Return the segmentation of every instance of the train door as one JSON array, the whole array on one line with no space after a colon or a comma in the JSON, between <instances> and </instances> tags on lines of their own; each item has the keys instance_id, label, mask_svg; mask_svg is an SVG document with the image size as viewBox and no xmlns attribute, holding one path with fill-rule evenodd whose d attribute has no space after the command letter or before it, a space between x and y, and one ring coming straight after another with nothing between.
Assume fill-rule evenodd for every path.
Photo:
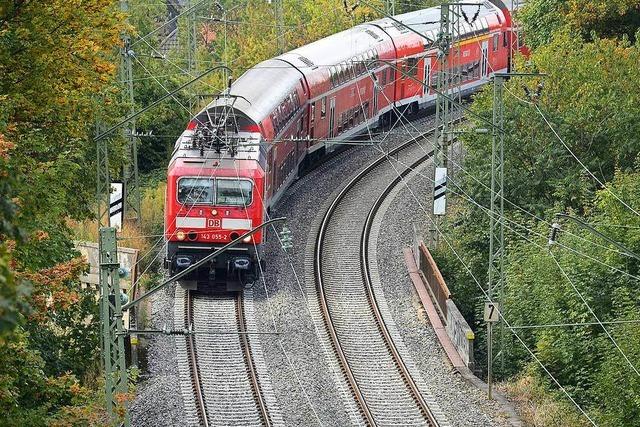
<instances>
[{"instance_id":1,"label":"train door","mask_svg":"<svg viewBox=\"0 0 640 427\"><path fill-rule=\"evenodd\" d=\"M335 134L335 108L336 106L335 97L330 99L330 109L329 130L329 138L334 138Z\"/></svg>"},{"instance_id":2,"label":"train door","mask_svg":"<svg viewBox=\"0 0 640 427\"><path fill-rule=\"evenodd\" d=\"M371 117L376 117L378 114L378 101L379 97L380 89L379 85L374 82L373 83L373 111L371 115ZM386 69L382 72L386 73Z\"/></svg>"},{"instance_id":3,"label":"train door","mask_svg":"<svg viewBox=\"0 0 640 427\"><path fill-rule=\"evenodd\" d=\"M309 115L308 113L309 121L309 133L308 131L309 138L307 141L307 148L309 148L310 143L309 139L313 139L314 138L315 118L315 102L311 102L309 108Z\"/></svg>"},{"instance_id":4,"label":"train door","mask_svg":"<svg viewBox=\"0 0 640 427\"><path fill-rule=\"evenodd\" d=\"M425 97L429 95L430 94L431 74L431 59L427 57L424 60L424 82L423 80L424 86L424 95Z\"/></svg>"},{"instance_id":5,"label":"train door","mask_svg":"<svg viewBox=\"0 0 640 427\"><path fill-rule=\"evenodd\" d=\"M482 78L486 78L488 74L488 41L486 40L482 42L482 48L481 46L482 51L481 64L481 76Z\"/></svg>"}]
</instances>

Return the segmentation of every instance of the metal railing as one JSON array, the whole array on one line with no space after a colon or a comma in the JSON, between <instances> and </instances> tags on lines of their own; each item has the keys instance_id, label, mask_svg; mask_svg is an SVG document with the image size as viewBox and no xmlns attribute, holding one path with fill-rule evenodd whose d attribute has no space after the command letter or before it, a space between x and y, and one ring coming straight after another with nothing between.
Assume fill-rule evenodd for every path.
<instances>
[{"instance_id":1,"label":"metal railing","mask_svg":"<svg viewBox=\"0 0 640 427\"><path fill-rule=\"evenodd\" d=\"M447 300L451 298L451 294L434 260L424 242L420 242L419 247L419 268L424 277L428 287L435 299L442 316L446 322L447 316Z\"/></svg>"}]
</instances>

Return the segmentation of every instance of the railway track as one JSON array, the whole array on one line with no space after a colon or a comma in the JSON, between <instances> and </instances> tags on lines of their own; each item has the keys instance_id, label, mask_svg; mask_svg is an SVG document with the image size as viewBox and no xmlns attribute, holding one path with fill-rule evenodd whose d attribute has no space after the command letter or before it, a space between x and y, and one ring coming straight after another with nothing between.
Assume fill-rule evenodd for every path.
<instances>
[{"instance_id":1,"label":"railway track","mask_svg":"<svg viewBox=\"0 0 640 427\"><path fill-rule=\"evenodd\" d=\"M185 405L186 421L189 425L214 426L270 426L282 424L282 418L278 414L274 417L268 407L265 395L271 398L272 403L276 400L269 386L266 394L260 382L258 372L258 364L264 364L261 354L257 359L253 357L252 341L248 333L248 322L243 293L205 294L186 291L179 286L176 288L175 323L181 323L180 328L190 329L195 332L177 340L184 340L184 345L177 345L182 394Z\"/></svg>"},{"instance_id":2,"label":"railway track","mask_svg":"<svg viewBox=\"0 0 640 427\"><path fill-rule=\"evenodd\" d=\"M431 397L425 399L390 332L391 316L386 311L386 303L382 304L383 297L373 284L369 264L369 236L376 213L387 195L410 170L429 159L432 155L426 144L420 144L430 132L426 132L394 149L365 168L340 191L329 207L321 222L314 249L314 265L315 281L324 323L339 365L362 418L362 423L368 425L411 425L444 426L446 422Z\"/></svg>"}]
</instances>

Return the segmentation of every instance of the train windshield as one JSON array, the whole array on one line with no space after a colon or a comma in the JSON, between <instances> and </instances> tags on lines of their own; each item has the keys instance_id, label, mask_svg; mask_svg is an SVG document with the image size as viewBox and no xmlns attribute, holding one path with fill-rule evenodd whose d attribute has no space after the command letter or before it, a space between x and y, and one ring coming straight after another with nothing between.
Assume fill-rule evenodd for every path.
<instances>
[{"instance_id":1,"label":"train windshield","mask_svg":"<svg viewBox=\"0 0 640 427\"><path fill-rule=\"evenodd\" d=\"M228 179L216 179L216 196L215 205L231 206L247 206L251 204L252 200L252 182L248 180Z\"/></svg>"},{"instance_id":2,"label":"train windshield","mask_svg":"<svg viewBox=\"0 0 640 427\"><path fill-rule=\"evenodd\" d=\"M181 178L178 182L178 201L183 204L212 204L214 201L214 180L207 178Z\"/></svg>"}]
</instances>

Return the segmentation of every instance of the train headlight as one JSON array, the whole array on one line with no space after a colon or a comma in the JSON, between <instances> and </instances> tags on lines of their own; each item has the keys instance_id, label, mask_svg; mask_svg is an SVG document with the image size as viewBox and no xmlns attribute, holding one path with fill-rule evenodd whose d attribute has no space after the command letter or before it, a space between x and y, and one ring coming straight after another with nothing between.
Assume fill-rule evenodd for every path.
<instances>
[{"instance_id":1,"label":"train headlight","mask_svg":"<svg viewBox=\"0 0 640 427\"><path fill-rule=\"evenodd\" d=\"M212 209L211 212L212 215L215 216L218 214L218 213L216 209Z\"/></svg>"},{"instance_id":2,"label":"train headlight","mask_svg":"<svg viewBox=\"0 0 640 427\"><path fill-rule=\"evenodd\" d=\"M245 243L250 243L252 239L252 236L250 235L246 237L242 240Z\"/></svg>"},{"instance_id":3,"label":"train headlight","mask_svg":"<svg viewBox=\"0 0 640 427\"><path fill-rule=\"evenodd\" d=\"M176 238L181 241L183 241L185 239L186 235L184 231L180 230L176 232Z\"/></svg>"}]
</instances>

